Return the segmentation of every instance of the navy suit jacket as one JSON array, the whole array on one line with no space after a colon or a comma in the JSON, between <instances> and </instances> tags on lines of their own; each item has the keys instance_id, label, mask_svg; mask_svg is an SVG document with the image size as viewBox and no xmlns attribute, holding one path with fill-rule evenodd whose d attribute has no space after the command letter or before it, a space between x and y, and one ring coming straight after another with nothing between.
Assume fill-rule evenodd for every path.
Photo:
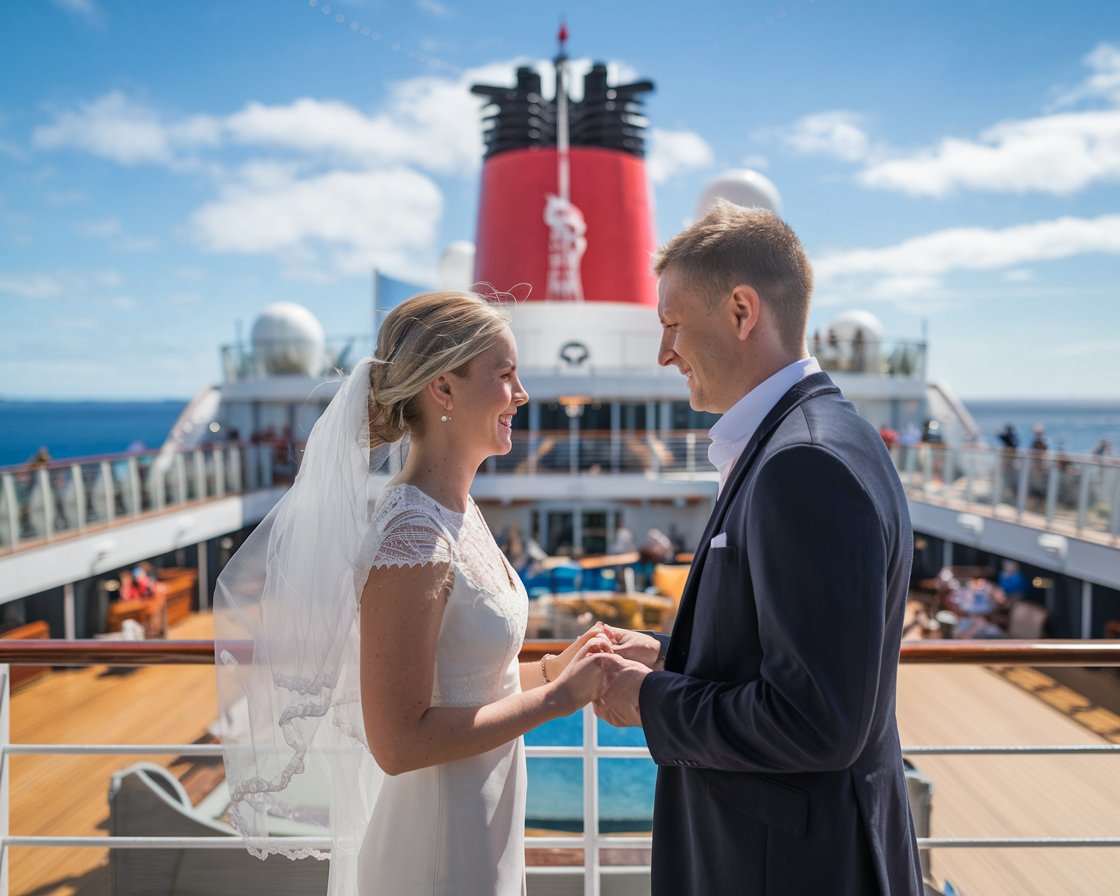
<instances>
[{"instance_id":1,"label":"navy suit jacket","mask_svg":"<svg viewBox=\"0 0 1120 896\"><path fill-rule=\"evenodd\" d=\"M880 894L921 896L922 884L895 715L897 663L914 539L904 494L882 440L822 372L795 384L765 419L729 475L698 548L666 653L665 670L648 674L639 693L641 717L651 754L659 767L654 812L653 893L658 896L754 894L808 896L815 894ZM726 532L726 547L710 548L711 538Z\"/></svg>"}]
</instances>

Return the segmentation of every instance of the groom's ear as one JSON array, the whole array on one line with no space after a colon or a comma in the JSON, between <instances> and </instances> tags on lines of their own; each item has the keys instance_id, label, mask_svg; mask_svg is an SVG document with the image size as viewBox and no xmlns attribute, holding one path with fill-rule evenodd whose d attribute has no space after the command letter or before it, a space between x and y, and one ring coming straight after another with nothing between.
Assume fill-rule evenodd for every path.
<instances>
[{"instance_id":1,"label":"groom's ear","mask_svg":"<svg viewBox=\"0 0 1120 896\"><path fill-rule=\"evenodd\" d=\"M756 290L745 284L741 284L732 289L731 306L735 321L736 337L744 342L758 324L761 310L761 300Z\"/></svg>"}]
</instances>

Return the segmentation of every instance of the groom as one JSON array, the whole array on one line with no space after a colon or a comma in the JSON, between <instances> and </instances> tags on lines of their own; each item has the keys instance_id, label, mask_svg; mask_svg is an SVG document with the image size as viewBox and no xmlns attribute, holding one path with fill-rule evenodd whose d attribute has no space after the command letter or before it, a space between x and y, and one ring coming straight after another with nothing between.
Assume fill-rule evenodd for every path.
<instances>
[{"instance_id":1,"label":"groom","mask_svg":"<svg viewBox=\"0 0 1120 896\"><path fill-rule=\"evenodd\" d=\"M692 408L724 415L711 430L710 459L719 471L720 491L686 583L672 637L614 630L622 666L595 707L598 715L615 725L642 725L658 770L652 864L653 896L689 894L879 894L921 896L922 885L895 718L895 687L903 614L912 554L912 529L899 480L876 430L855 411L807 352L805 337L812 285L811 269L796 234L774 214L719 202L706 217L669 241L656 258L662 338L658 361L686 375Z\"/></svg>"}]
</instances>

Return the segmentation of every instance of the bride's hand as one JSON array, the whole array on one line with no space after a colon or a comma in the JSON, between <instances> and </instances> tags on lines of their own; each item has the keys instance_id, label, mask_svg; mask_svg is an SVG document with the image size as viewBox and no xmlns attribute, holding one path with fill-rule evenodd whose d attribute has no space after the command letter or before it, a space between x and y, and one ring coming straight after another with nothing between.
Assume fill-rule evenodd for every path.
<instances>
[{"instance_id":1,"label":"bride's hand","mask_svg":"<svg viewBox=\"0 0 1120 896\"><path fill-rule=\"evenodd\" d=\"M577 643L583 642L563 671L555 681L556 691L564 696L568 714L575 711L602 694L617 668L618 663L609 640L603 633L592 632L578 639Z\"/></svg>"},{"instance_id":2,"label":"bride's hand","mask_svg":"<svg viewBox=\"0 0 1120 896\"><path fill-rule=\"evenodd\" d=\"M597 622L589 629L570 644L559 655L550 655L546 662L547 679L551 681L557 680L572 661L580 649L594 637L607 634L607 626L602 622Z\"/></svg>"}]
</instances>

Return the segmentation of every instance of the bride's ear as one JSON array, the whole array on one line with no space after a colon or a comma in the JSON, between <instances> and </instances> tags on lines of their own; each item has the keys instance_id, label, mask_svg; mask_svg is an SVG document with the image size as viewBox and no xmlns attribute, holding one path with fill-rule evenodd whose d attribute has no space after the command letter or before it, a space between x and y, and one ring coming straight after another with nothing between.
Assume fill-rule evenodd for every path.
<instances>
[{"instance_id":1,"label":"bride's ear","mask_svg":"<svg viewBox=\"0 0 1120 896\"><path fill-rule=\"evenodd\" d=\"M452 409L452 388L450 380L446 374L442 374L430 382L426 388L427 395L437 404L441 412L450 412Z\"/></svg>"}]
</instances>

